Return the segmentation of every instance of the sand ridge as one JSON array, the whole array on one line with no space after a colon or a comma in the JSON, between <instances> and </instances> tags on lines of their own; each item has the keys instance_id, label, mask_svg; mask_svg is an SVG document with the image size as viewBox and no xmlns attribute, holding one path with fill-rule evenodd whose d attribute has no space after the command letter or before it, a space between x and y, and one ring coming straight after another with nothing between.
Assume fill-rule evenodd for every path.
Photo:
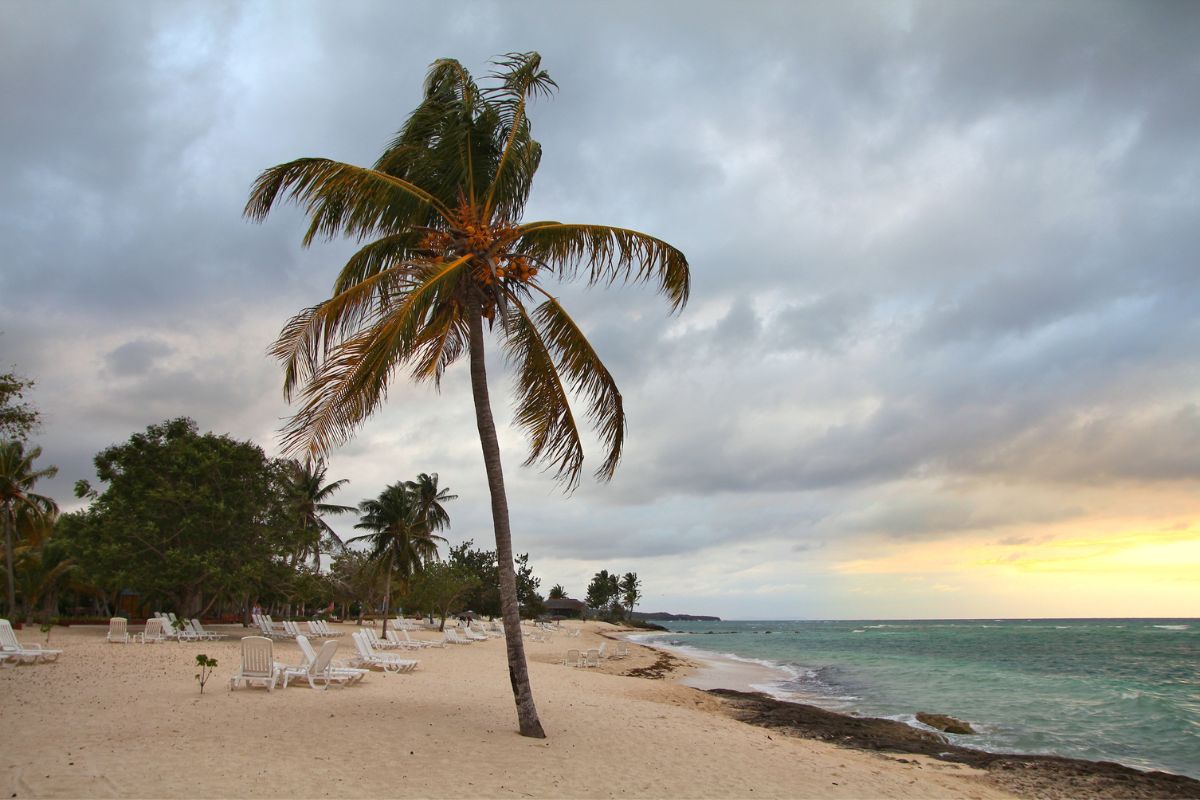
<instances>
[{"instance_id":1,"label":"sand ridge","mask_svg":"<svg viewBox=\"0 0 1200 800\"><path fill-rule=\"evenodd\" d=\"M50 644L66 651L56 664L0 669L0 787L7 797L677 797L999 798L1012 796L980 781L972 769L936 763L899 763L889 757L778 735L721 715L705 693L667 681L632 678L620 674L655 661L657 653L631 644L632 657L591 671L560 664L567 648L598 647L614 630L602 623L586 623L579 639L557 634L550 643L525 639L535 697L549 739L529 740L518 736L502 640L418 652L421 668L411 674L372 673L362 685L320 692L308 688L228 690L228 677L239 659L240 626L217 628L236 635L226 641L127 645L107 644L102 627L55 628ZM203 697L193 677L195 655L202 652L220 661ZM295 643L277 642L275 659L295 664L301 655ZM338 656L349 656L350 641L343 635ZM40 641L37 632L21 631L22 641ZM347 633L357 628L349 623L335 627Z\"/></svg>"}]
</instances>

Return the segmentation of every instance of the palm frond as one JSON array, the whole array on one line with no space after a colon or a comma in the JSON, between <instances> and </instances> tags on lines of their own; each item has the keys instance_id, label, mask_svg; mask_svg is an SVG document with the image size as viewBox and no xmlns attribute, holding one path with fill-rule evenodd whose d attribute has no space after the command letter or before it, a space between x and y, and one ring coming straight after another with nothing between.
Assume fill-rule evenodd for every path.
<instances>
[{"instance_id":1,"label":"palm frond","mask_svg":"<svg viewBox=\"0 0 1200 800\"><path fill-rule=\"evenodd\" d=\"M302 243L307 247L318 234L330 239L342 234L361 237L374 233L400 230L416 225L427 225L439 218L449 218L447 207L434 195L412 182L384 172L319 158L304 158L266 169L255 182L243 214L256 221L262 221L281 198L302 205L311 221Z\"/></svg>"},{"instance_id":2,"label":"palm frond","mask_svg":"<svg viewBox=\"0 0 1200 800\"><path fill-rule=\"evenodd\" d=\"M600 439L606 446L608 451L604 461L594 474L601 480L611 480L621 456L626 428L622 397L611 375L583 333L555 298L549 298L534 310L532 316L542 336L552 352L560 372L566 375L571 391L586 398L588 405L588 415Z\"/></svg>"},{"instance_id":3,"label":"palm frond","mask_svg":"<svg viewBox=\"0 0 1200 800\"><path fill-rule=\"evenodd\" d=\"M660 292L669 299L673 311L678 311L687 302L690 286L690 275L687 259L681 251L661 240L634 230L597 225L538 222L520 226L521 234L513 248L549 265L565 279L573 278L581 267L588 272L588 284L657 280Z\"/></svg>"},{"instance_id":4,"label":"palm frond","mask_svg":"<svg viewBox=\"0 0 1200 800\"><path fill-rule=\"evenodd\" d=\"M510 53L493 61L498 68L491 76L499 81L499 85L487 91L489 103L498 111L505 143L490 184L484 206L484 217L491 219L493 208L505 219L518 219L529 192L533 175L540 163L541 147L531 136L531 129L525 112L528 100L540 94L549 95L557 85L541 67L540 55L535 52L525 53Z\"/></svg>"},{"instance_id":5,"label":"palm frond","mask_svg":"<svg viewBox=\"0 0 1200 800\"><path fill-rule=\"evenodd\" d=\"M578 428L571 410L567 392L561 380L550 349L543 340L535 323L518 300L512 297L505 315L504 345L509 362L515 367L517 396L515 424L526 432L530 443L530 452L525 462L527 466L540 461L572 490L577 486L584 456Z\"/></svg>"}]
</instances>

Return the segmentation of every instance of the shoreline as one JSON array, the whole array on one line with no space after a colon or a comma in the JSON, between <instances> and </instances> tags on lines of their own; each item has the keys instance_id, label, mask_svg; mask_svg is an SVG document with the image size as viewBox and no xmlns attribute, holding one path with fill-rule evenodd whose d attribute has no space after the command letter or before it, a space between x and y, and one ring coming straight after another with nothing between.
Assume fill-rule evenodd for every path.
<instances>
[{"instance_id":1,"label":"shoreline","mask_svg":"<svg viewBox=\"0 0 1200 800\"><path fill-rule=\"evenodd\" d=\"M647 642L643 637L661 632L629 635L628 639L646 648L664 651L692 662L690 673L675 677L675 682L721 699L724 712L742 722L811 740L832 741L843 747L868 752L887 752L916 755L948 763L962 764L984 771L996 785L1019 796L1071 800L1079 797L1100 798L1200 798L1200 780L1174 773L1136 768L1115 762L1080 759L1063 756L996 752L951 743L937 731L896 720L858 716L807 702L798 693L773 690L771 685L795 677L786 668L728 654L703 651L696 647Z\"/></svg>"}]
</instances>

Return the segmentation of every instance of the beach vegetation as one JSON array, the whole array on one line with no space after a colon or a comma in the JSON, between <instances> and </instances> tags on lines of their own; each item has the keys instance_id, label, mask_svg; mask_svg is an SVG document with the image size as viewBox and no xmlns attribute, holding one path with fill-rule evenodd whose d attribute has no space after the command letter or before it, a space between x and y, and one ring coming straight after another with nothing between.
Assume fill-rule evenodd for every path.
<instances>
[{"instance_id":1,"label":"beach vegetation","mask_svg":"<svg viewBox=\"0 0 1200 800\"><path fill-rule=\"evenodd\" d=\"M632 616L635 605L639 602L642 596L641 591L641 583L637 573L631 572L627 572L619 579L620 598L625 607L628 616Z\"/></svg>"},{"instance_id":2,"label":"beach vegetation","mask_svg":"<svg viewBox=\"0 0 1200 800\"><path fill-rule=\"evenodd\" d=\"M377 498L365 500L359 505L361 520L354 527L371 532L349 539L351 543L361 541L369 546L369 559L376 565L383 580L382 603L383 631L386 636L394 579L398 590L405 591L409 579L429 562L438 559L438 543L447 541L433 532L449 525L449 518L442 504L457 497L437 486L437 475L421 475L417 481L398 482L385 488Z\"/></svg>"},{"instance_id":3,"label":"beach vegetation","mask_svg":"<svg viewBox=\"0 0 1200 800\"><path fill-rule=\"evenodd\" d=\"M554 600L566 598L566 589L560 584L555 584L548 592L547 599L554 599Z\"/></svg>"},{"instance_id":4,"label":"beach vegetation","mask_svg":"<svg viewBox=\"0 0 1200 800\"><path fill-rule=\"evenodd\" d=\"M25 399L26 393L34 387L35 382L12 371L0 375L0 440L10 440L25 441L40 423L41 413Z\"/></svg>"},{"instance_id":5,"label":"beach vegetation","mask_svg":"<svg viewBox=\"0 0 1200 800\"><path fill-rule=\"evenodd\" d=\"M415 575L411 582L405 601L413 608L439 616L439 630L444 630L445 619L454 613L466 610L465 599L470 592L478 587L480 579L461 565L448 562L434 561L425 565L424 569Z\"/></svg>"},{"instance_id":6,"label":"beach vegetation","mask_svg":"<svg viewBox=\"0 0 1200 800\"><path fill-rule=\"evenodd\" d=\"M0 525L3 529L6 595L6 613L11 618L17 618L16 590L17 586L15 565L17 537L20 531L34 531L53 521L59 511L55 500L33 491L40 480L54 477L57 473L57 467L36 467L34 463L43 453L39 446L26 450L24 442L13 440L0 441Z\"/></svg>"},{"instance_id":7,"label":"beach vegetation","mask_svg":"<svg viewBox=\"0 0 1200 800\"><path fill-rule=\"evenodd\" d=\"M320 555L339 552L345 545L336 532L325 520L325 516L356 513L356 508L330 502L333 495L349 483L347 479L327 481L327 468L323 458L303 460L291 459L282 462L282 481L290 503L295 522L293 530L296 540L295 549L292 555L293 562L302 564L310 561L315 569L320 569Z\"/></svg>"},{"instance_id":8,"label":"beach vegetation","mask_svg":"<svg viewBox=\"0 0 1200 800\"><path fill-rule=\"evenodd\" d=\"M459 545L451 547L449 553L449 562L459 566L477 578L477 584L468 593L464 602L465 608L481 616L498 617L501 613L499 587L499 569L496 552L474 548L474 540L466 540Z\"/></svg>"},{"instance_id":9,"label":"beach vegetation","mask_svg":"<svg viewBox=\"0 0 1200 800\"><path fill-rule=\"evenodd\" d=\"M341 268L330 298L300 312L285 325L272 351L284 363L284 394L301 405L283 431L288 450L319 455L345 442L382 404L392 381L402 373L438 386L446 369L464 356L468 359L478 429L488 481L498 558L500 601L519 728L524 736L545 737L532 697L522 640L510 524L499 444L492 414L485 363L485 326L498 337L516 376L516 422L530 441L527 464L541 463L569 489L577 484L585 461L578 420L568 397L579 397L605 451L595 476L610 480L621 457L625 432L623 402L614 380L579 327L547 287L547 280L582 277L590 284L653 281L674 310L687 302L690 276L684 253L659 239L631 229L543 220L521 221L542 150L532 135L527 106L557 88L535 53L514 53L495 59L489 85L480 87L459 61L440 59L428 69L422 100L371 169L322 158L303 158L267 169L256 179L244 213L260 222L281 202L302 205L311 220L303 242L346 235L366 242Z\"/></svg>"},{"instance_id":10,"label":"beach vegetation","mask_svg":"<svg viewBox=\"0 0 1200 800\"><path fill-rule=\"evenodd\" d=\"M205 654L198 654L196 657L196 665L199 670L195 675L200 687L200 692L202 695L206 684L211 677L214 669L218 666L218 661L214 658L209 657Z\"/></svg>"},{"instance_id":11,"label":"beach vegetation","mask_svg":"<svg viewBox=\"0 0 1200 800\"><path fill-rule=\"evenodd\" d=\"M532 568L529 564L529 553L516 555L514 562L516 573L516 585L518 602L523 617L535 619L545 613L544 598L536 591L540 583L540 579L534 576Z\"/></svg>"}]
</instances>

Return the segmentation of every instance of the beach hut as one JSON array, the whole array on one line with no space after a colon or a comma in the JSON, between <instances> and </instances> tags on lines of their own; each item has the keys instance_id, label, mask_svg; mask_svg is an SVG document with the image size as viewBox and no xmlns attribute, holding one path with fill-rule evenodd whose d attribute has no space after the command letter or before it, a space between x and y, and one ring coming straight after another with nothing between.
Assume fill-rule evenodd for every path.
<instances>
[{"instance_id":1,"label":"beach hut","mask_svg":"<svg viewBox=\"0 0 1200 800\"><path fill-rule=\"evenodd\" d=\"M569 598L549 599L544 602L545 611L547 615L555 617L577 619L583 619L586 615L588 608L585 602Z\"/></svg>"}]
</instances>

